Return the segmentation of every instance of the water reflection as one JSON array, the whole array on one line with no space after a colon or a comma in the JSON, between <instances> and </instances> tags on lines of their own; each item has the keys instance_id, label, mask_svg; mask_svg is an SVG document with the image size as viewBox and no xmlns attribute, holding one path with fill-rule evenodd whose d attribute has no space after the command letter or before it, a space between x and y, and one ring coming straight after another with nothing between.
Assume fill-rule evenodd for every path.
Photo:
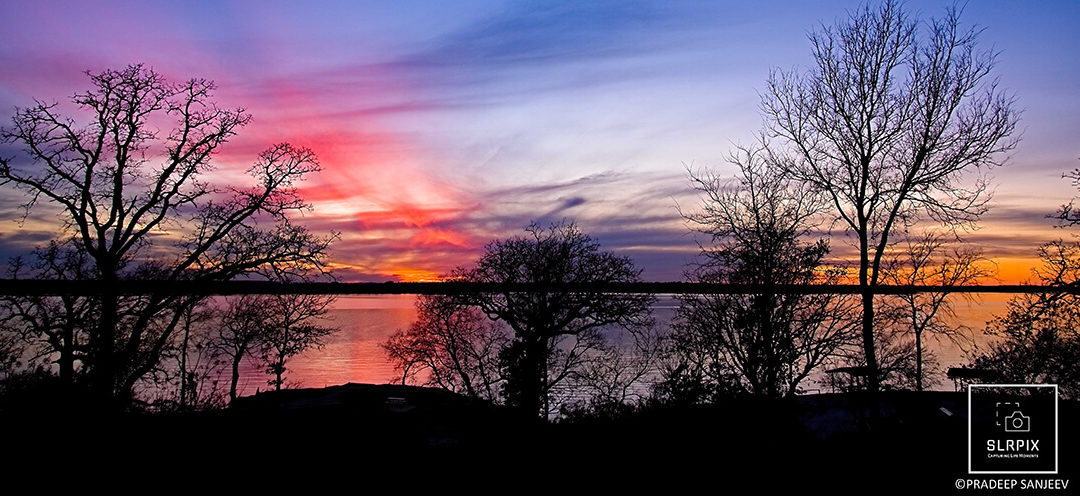
<instances>
[{"instance_id":1,"label":"water reflection","mask_svg":"<svg viewBox=\"0 0 1080 496\"><path fill-rule=\"evenodd\" d=\"M401 380L380 345L397 330L408 327L416 317L414 295L358 295L338 297L329 316L341 331L328 340L323 349L309 350L289 363L287 384L296 387L322 387L352 382L382 384ZM982 331L995 314L1003 314L1011 294L982 294L978 300L970 302L958 297L954 304L959 322L973 330L974 343L978 346L985 346L989 339ZM929 336L926 340L927 349L937 357L939 367L928 374L928 378L936 379L930 389L953 390L953 382L945 377L945 369L968 362L966 350L951 341ZM241 395L252 394L257 390L266 390L268 377L262 369L248 362L243 365L238 391ZM669 296L661 296L652 309L661 327L672 319L677 302ZM824 377L819 375L805 386L811 389L825 389Z\"/></svg>"}]
</instances>

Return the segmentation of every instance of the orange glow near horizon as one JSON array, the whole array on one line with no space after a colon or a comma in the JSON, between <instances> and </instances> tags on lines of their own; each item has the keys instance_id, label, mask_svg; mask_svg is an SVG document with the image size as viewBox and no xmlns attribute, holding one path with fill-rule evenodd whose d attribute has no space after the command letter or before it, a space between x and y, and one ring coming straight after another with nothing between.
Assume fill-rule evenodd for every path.
<instances>
[{"instance_id":1,"label":"orange glow near horizon","mask_svg":"<svg viewBox=\"0 0 1080 496\"><path fill-rule=\"evenodd\" d=\"M402 282L440 282L442 279L439 274L421 269L399 268L392 268L385 271L398 280Z\"/></svg>"},{"instance_id":2,"label":"orange glow near horizon","mask_svg":"<svg viewBox=\"0 0 1080 496\"><path fill-rule=\"evenodd\" d=\"M833 6L804 3L803 14L775 17L777 30L748 30L745 50L761 50L749 60L731 45L723 25L695 26L703 7L674 7L665 15L684 16L680 26L658 19L637 19L628 26L607 7L551 6L550 11L566 13L536 22L534 8L516 8L458 16L457 9L374 8L348 3L325 9L260 8L256 17L235 6L216 6L212 18L222 23L162 22L190 12L158 3L122 9L122 17L96 8L53 9L26 2L6 9L13 22L12 48L3 54L16 70L2 76L0 98L8 107L29 105L35 98L58 99L64 112L72 111L66 96L88 88L84 72L143 62L176 83L194 77L217 81L213 100L225 108L242 107L254 117L214 158L220 165L206 181L241 188L252 179L243 174L263 148L283 141L313 150L323 169L294 187L314 208L295 219L314 233L342 233L328 257L343 280L433 281L453 267L471 265L487 242L518 231L531 220L574 219L614 253L631 256L647 281L679 280L697 245L683 227L675 202L693 196L680 163L715 167L720 175L734 175L723 158L731 144L753 139L760 124L758 92L769 69L807 62L805 31L813 22L842 14ZM1077 71L1059 61L1072 60L1061 35L1074 33L1067 8L1017 10L981 4L964 12L974 24L989 25L987 46L1005 46L1028 67L1000 66L1009 91L1025 98L1024 139L993 178L997 196L977 231L964 238L997 264L997 277L983 284L1037 283L1030 270L1040 265L1037 246L1065 234L1044 217L1078 193L1060 174L1076 166L1075 129L1061 95L1069 96ZM19 232L1 232L7 256L30 251L57 228L48 210L23 220ZM836 231L834 256L852 274L851 248ZM639 59L641 44L654 36L656 60ZM388 29L364 29L391 19L408 20ZM1008 30L1028 29L1016 44ZM655 62L672 63L660 78ZM135 27L123 30L94 29L101 25ZM703 68L704 52L719 58ZM775 50L778 35L791 50ZM563 49L583 41L579 51Z\"/></svg>"},{"instance_id":3,"label":"orange glow near horizon","mask_svg":"<svg viewBox=\"0 0 1080 496\"><path fill-rule=\"evenodd\" d=\"M1035 280L1032 270L1041 265L1042 261L1036 256L1030 257L1003 257L993 258L984 263L989 265L994 275L982 279L976 284L983 285L994 285L1039 284L1039 281ZM857 261L844 260L845 267L843 267L845 274L840 282L842 284L858 284L858 272ZM822 268L828 270L835 269L837 265L827 266Z\"/></svg>"},{"instance_id":4,"label":"orange glow near horizon","mask_svg":"<svg viewBox=\"0 0 1080 496\"><path fill-rule=\"evenodd\" d=\"M356 273L373 274L385 281L408 282L439 282L443 280L440 274L436 272L422 269L416 269L405 267L372 268L362 265L335 262L328 265L328 269L337 274L351 274ZM351 282L350 278L346 275L342 280L345 282Z\"/></svg>"},{"instance_id":5,"label":"orange glow near horizon","mask_svg":"<svg viewBox=\"0 0 1080 496\"><path fill-rule=\"evenodd\" d=\"M1004 257L994 259L997 265L997 278L1000 284L1020 284L1028 282L1035 284L1040 283L1034 277L1032 270L1042 264L1041 260L1037 257L1033 256L1028 258Z\"/></svg>"},{"instance_id":6,"label":"orange glow near horizon","mask_svg":"<svg viewBox=\"0 0 1080 496\"><path fill-rule=\"evenodd\" d=\"M333 262L329 269L345 273L356 272L373 272L388 280L394 280L402 282L442 282L445 270L434 270L415 265L409 264L407 259L399 259L395 264L385 267L373 267L342 262ZM1034 278L1032 270L1040 265L1041 261L1035 257L1030 258L1002 258L995 260L997 271L994 277L978 281L980 285L1040 284ZM441 233L436 230L431 232L421 231L410 243L426 248L443 243L452 244L456 239L443 239ZM839 284L858 284L857 269L848 268L846 277L841 280ZM464 258L454 266L466 266L473 260Z\"/></svg>"}]
</instances>

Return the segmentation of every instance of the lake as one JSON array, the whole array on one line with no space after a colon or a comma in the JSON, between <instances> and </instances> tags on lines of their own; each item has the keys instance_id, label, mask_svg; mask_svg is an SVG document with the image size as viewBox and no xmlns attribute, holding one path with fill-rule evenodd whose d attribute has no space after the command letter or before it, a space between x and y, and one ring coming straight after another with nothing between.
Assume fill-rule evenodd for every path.
<instances>
[{"instance_id":1,"label":"lake","mask_svg":"<svg viewBox=\"0 0 1080 496\"><path fill-rule=\"evenodd\" d=\"M290 360L287 365L286 382L291 387L321 387L350 383L385 383L401 381L380 345L395 332L408 327L415 320L414 295L361 295L339 297L328 316L331 323L341 329L319 349L314 349ZM1004 312L1007 301L1014 295L1002 294L982 294L977 301L969 302L959 297L954 304L959 322L975 329L975 341L981 345L990 340L980 332L993 316ZM933 389L952 390L954 384L944 376L945 369L965 363L968 359L965 351L948 340L939 341L931 338L926 340L926 347L936 355L941 366L936 372L938 383ZM269 377L260 369L247 362L242 369L238 392L242 395L252 394L259 390L266 390ZM673 314L676 303L670 296L659 298L653 312L661 324L668 322ZM803 388L824 389L823 385L815 381L803 384Z\"/></svg>"}]
</instances>

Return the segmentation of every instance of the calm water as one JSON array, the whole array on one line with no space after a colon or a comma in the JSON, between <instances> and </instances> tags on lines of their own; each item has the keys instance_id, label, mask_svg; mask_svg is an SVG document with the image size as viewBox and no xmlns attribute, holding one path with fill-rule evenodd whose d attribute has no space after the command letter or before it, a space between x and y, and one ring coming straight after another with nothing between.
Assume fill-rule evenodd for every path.
<instances>
[{"instance_id":1,"label":"calm water","mask_svg":"<svg viewBox=\"0 0 1080 496\"><path fill-rule=\"evenodd\" d=\"M286 382L301 387L320 387L350 383L382 383L395 382L399 379L380 345L399 329L407 328L415 318L414 295L377 295L373 296L340 296L328 317L329 323L339 328L339 332L331 336L322 348L310 350L287 363ZM266 390L269 377L260 370L248 364L241 372L241 379L238 388L241 394L253 394L257 388Z\"/></svg>"},{"instance_id":2,"label":"calm water","mask_svg":"<svg viewBox=\"0 0 1080 496\"><path fill-rule=\"evenodd\" d=\"M329 316L330 322L342 330L329 339L323 348L309 351L289 361L286 382L297 387L321 387L351 382L366 383L386 383L400 380L380 345L397 330L407 328L415 318L414 296L409 295L340 296ZM981 344L989 340L981 334L987 320L1004 311L1005 304L1012 295L986 294L973 304L959 299L954 305L961 323L976 329L975 340ZM937 389L952 390L953 384L943 376L947 367L959 365L968 361L965 351L948 341L940 342L930 339L926 345L937 355L940 365ZM244 395L267 389L268 377L262 370L246 364L242 371L239 392ZM662 297L653 313L661 323L670 319L674 309L674 300ZM805 384L809 388L820 388L819 384Z\"/></svg>"}]
</instances>

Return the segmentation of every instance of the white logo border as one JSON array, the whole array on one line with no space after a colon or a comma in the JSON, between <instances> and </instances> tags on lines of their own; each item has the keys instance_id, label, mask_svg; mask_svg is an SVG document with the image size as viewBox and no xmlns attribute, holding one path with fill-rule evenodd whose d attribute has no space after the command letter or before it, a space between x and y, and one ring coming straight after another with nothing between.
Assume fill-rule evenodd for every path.
<instances>
[{"instance_id":1,"label":"white logo border","mask_svg":"<svg viewBox=\"0 0 1080 496\"><path fill-rule=\"evenodd\" d=\"M967 438L968 460L968 474L1059 474L1059 452L1060 448L1059 441L1059 401L1057 384L968 384L968 434ZM972 389L977 388L1030 388L1049 387L1054 389L1054 412L1055 416L1054 441L1054 469L1050 471L972 471L972 436L971 431L972 415Z\"/></svg>"}]
</instances>

